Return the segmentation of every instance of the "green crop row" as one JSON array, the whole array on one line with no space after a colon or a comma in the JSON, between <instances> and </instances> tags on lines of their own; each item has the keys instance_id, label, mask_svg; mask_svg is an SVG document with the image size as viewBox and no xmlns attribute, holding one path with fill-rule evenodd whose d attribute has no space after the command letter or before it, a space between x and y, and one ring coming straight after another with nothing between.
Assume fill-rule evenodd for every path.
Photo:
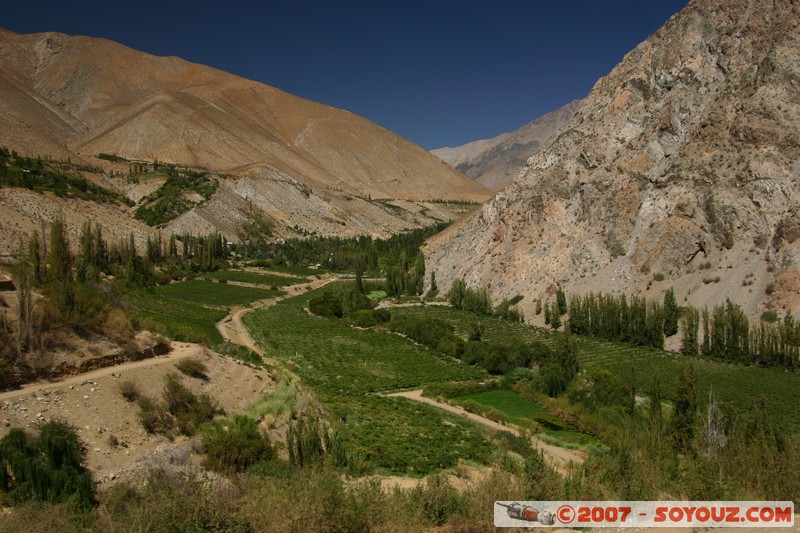
<instances>
[{"instance_id":1,"label":"green crop row","mask_svg":"<svg viewBox=\"0 0 800 533\"><path fill-rule=\"evenodd\" d=\"M310 299L321 294L320 289L280 302L276 305L246 315L245 322L269 355L294 367L306 385L311 387L331 417L343 441L365 470L376 469L414 475L454 466L460 460L484 460L491 448L479 431L461 419L407 400L380 396L377 392L401 388L417 388L431 382L475 379L485 377L485 372L447 357L434 350L419 346L402 337L385 331L356 329L341 321L310 315L304 309Z\"/></svg>"},{"instance_id":2,"label":"green crop row","mask_svg":"<svg viewBox=\"0 0 800 533\"><path fill-rule=\"evenodd\" d=\"M256 272L239 270L222 270L203 275L204 278L218 280L223 280L261 285L272 287L279 287L301 283L307 280L304 278L271 274L264 274Z\"/></svg>"},{"instance_id":3,"label":"green crop row","mask_svg":"<svg viewBox=\"0 0 800 533\"><path fill-rule=\"evenodd\" d=\"M636 388L646 394L654 376L659 376L662 396L671 398L675 390L675 382L680 364L691 361L696 365L699 401L705 402L712 390L724 402L728 402L740 410L748 411L764 396L768 413L790 433L800 432L800 374L787 372L778 369L743 366L700 357L690 358L672 352L572 335L577 344L579 360L582 365L595 364L618 376L625 384L630 381L632 373ZM395 316L411 316L442 320L454 325L457 334L466 335L476 322L480 322L484 340L500 342L515 336L530 342L536 341L554 347L560 346L563 338L561 333L526 325L438 306L420 306L394 309Z\"/></svg>"}]
</instances>

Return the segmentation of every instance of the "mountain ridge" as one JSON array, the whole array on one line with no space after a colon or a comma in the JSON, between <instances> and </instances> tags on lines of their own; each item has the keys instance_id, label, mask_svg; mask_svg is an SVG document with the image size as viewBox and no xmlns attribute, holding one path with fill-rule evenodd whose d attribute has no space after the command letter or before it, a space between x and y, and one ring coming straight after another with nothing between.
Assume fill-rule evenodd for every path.
<instances>
[{"instance_id":1,"label":"mountain ridge","mask_svg":"<svg viewBox=\"0 0 800 533\"><path fill-rule=\"evenodd\" d=\"M34 157L50 158L101 169L86 178L124 194L133 187L124 177L133 171L128 163L99 158L99 154L111 154L121 160L169 163L209 172L229 195L247 188L252 198L240 198L276 226L276 237L311 234L351 236L363 234L382 236L457 217L459 213L426 203L431 200L485 201L492 193L454 170L422 148L353 113L300 98L270 86L177 58L152 56L106 39L51 33L21 35L0 28L0 145ZM205 206L197 205L180 221L173 221L160 229L168 232L192 229L192 220L213 220L215 216L191 214ZM226 232L247 220L245 214L227 214ZM376 200L413 202L421 205L409 209L381 204ZM138 225L137 243L154 230ZM270 194L283 200L280 206L266 197ZM242 202L228 197L237 206Z\"/></svg>"},{"instance_id":2,"label":"mountain ridge","mask_svg":"<svg viewBox=\"0 0 800 533\"><path fill-rule=\"evenodd\" d=\"M666 289L673 286L679 301L700 307L734 301L754 318L767 309L798 311L800 304L798 196L800 172L800 110L795 97L800 76L799 7L785 0L769 4L695 0L624 58L609 74L598 81L571 121L531 158L525 170L474 215L433 238L426 247L426 262L433 267L439 287L447 287L454 278L464 278L472 285L489 286L496 297L524 295L522 307L531 318L536 298L551 298L559 287L571 293L606 292L643 295L660 299Z\"/></svg>"}]
</instances>

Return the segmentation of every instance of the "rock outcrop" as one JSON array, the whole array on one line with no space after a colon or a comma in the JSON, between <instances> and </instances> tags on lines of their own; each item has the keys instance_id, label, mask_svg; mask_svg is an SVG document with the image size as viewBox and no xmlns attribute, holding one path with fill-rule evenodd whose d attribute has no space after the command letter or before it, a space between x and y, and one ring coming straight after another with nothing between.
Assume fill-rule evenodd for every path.
<instances>
[{"instance_id":1,"label":"rock outcrop","mask_svg":"<svg viewBox=\"0 0 800 533\"><path fill-rule=\"evenodd\" d=\"M426 263L434 269L439 287L445 288L458 276L472 285L489 286L496 297L523 294L528 317L536 298L549 298L559 286L573 293L596 291L645 294L658 299L672 285L680 302L703 306L734 300L754 316L770 304L800 310L796 279L800 256L800 42L800 6L790 1L695 0L627 55L611 73L598 81L571 121L535 155L511 185L475 214L428 243Z\"/></svg>"}]
</instances>

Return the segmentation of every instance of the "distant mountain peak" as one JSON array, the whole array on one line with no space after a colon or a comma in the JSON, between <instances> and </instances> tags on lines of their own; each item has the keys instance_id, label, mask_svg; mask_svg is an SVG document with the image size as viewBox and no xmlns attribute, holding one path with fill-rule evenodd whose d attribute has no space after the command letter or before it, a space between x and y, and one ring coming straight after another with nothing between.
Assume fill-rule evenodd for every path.
<instances>
[{"instance_id":1,"label":"distant mountain peak","mask_svg":"<svg viewBox=\"0 0 800 533\"><path fill-rule=\"evenodd\" d=\"M524 166L528 158L534 155L539 149L541 145L568 122L577 110L581 101L575 100L560 108L535 119L512 132L502 134L493 138L475 141L456 147L448 147L432 150L431 152L464 174L491 189L500 190L509 184L513 178Z\"/></svg>"}]
</instances>

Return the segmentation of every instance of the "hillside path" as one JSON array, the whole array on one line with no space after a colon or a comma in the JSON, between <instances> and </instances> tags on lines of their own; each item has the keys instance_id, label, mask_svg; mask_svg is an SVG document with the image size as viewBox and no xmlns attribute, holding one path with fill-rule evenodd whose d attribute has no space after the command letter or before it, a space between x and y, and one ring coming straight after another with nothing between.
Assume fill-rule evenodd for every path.
<instances>
[{"instance_id":1,"label":"hillside path","mask_svg":"<svg viewBox=\"0 0 800 533\"><path fill-rule=\"evenodd\" d=\"M400 397L427 404L446 411L463 416L472 421L493 429L511 433L518 437L521 433L515 428L509 427L479 415L467 411L460 407L438 402L432 399L422 396L422 389L399 392L385 395L392 397ZM538 450L542 451L548 463L563 475L567 475L570 463L582 464L586 458L580 452L548 444L535 437L531 437L529 442Z\"/></svg>"},{"instance_id":2,"label":"hillside path","mask_svg":"<svg viewBox=\"0 0 800 533\"><path fill-rule=\"evenodd\" d=\"M0 393L0 401L15 399L19 397L55 387L60 387L79 384L86 381L95 379L124 371L143 367L173 363L178 360L204 353L205 348L201 345L192 343L178 342L172 341L171 350L167 355L148 358L96 369L88 372L74 375L62 380L29 383L18 389Z\"/></svg>"},{"instance_id":3,"label":"hillside path","mask_svg":"<svg viewBox=\"0 0 800 533\"><path fill-rule=\"evenodd\" d=\"M296 296L305 292L319 288L338 279L337 277L327 273L320 278L302 282L294 285L285 286L281 288L286 294L252 302L245 306L237 306L230 308L229 314L216 324L217 329L225 340L245 347L263 356L265 352L256 342L243 322L244 315L258 309L272 306L285 299Z\"/></svg>"}]
</instances>

